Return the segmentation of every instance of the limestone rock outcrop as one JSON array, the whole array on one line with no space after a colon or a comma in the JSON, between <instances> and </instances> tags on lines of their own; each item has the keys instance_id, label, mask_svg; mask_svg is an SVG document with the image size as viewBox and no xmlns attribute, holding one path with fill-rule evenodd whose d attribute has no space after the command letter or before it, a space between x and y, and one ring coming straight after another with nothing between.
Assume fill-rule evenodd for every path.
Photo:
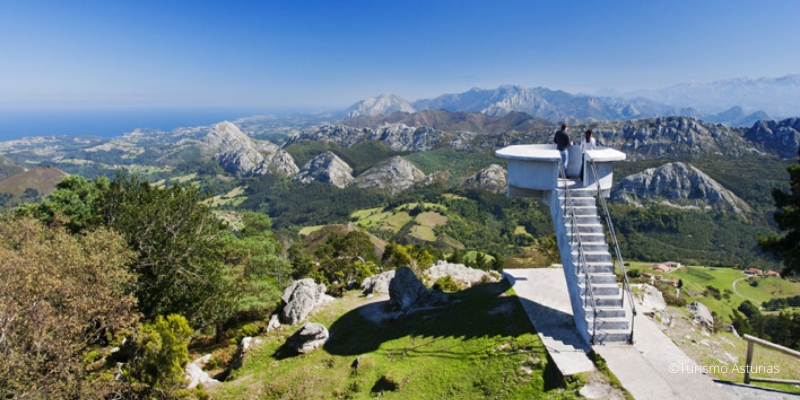
<instances>
[{"instance_id":1,"label":"limestone rock outcrop","mask_svg":"<svg viewBox=\"0 0 800 400\"><path fill-rule=\"evenodd\" d=\"M391 281L395 276L395 270L390 270L385 272L368 277L363 281L361 286L364 294L379 293L389 293L389 286Z\"/></svg>"},{"instance_id":2,"label":"limestone rock outcrop","mask_svg":"<svg viewBox=\"0 0 800 400\"><path fill-rule=\"evenodd\" d=\"M184 371L185 376L189 382L188 389L192 389L196 387L201 383L205 389L211 388L220 384L221 382L210 377L208 373L202 370L211 358L211 354L208 354L187 364Z\"/></svg>"},{"instance_id":3,"label":"limestone rock outcrop","mask_svg":"<svg viewBox=\"0 0 800 400\"><path fill-rule=\"evenodd\" d=\"M344 111L348 119L359 116L369 116L381 114L389 114L397 111L413 113L415 110L411 103L396 94L384 93L376 97L360 101L354 104Z\"/></svg>"},{"instance_id":4,"label":"limestone rock outcrop","mask_svg":"<svg viewBox=\"0 0 800 400\"><path fill-rule=\"evenodd\" d=\"M462 287L469 287L482 281L498 282L501 277L496 271L485 271L478 269L468 267L462 264L458 264L450 263L444 260L440 260L424 272L433 282L438 279L449 275Z\"/></svg>"},{"instance_id":5,"label":"limestone rock outcrop","mask_svg":"<svg viewBox=\"0 0 800 400\"><path fill-rule=\"evenodd\" d=\"M468 178L463 182L462 186L468 188L482 188L497 193L503 193L506 191L507 181L507 171L501 166L497 164L493 164L488 167L479 171L474 175Z\"/></svg>"},{"instance_id":6,"label":"limestone rock outcrop","mask_svg":"<svg viewBox=\"0 0 800 400\"><path fill-rule=\"evenodd\" d=\"M299 169L296 165L291 155L282 150L278 150L274 144L264 143L257 145L233 123L225 121L212 126L207 134L201 139L200 146L201 151L212 155L213 159L217 160L226 171L238 176L247 176L268 174L283 174L291 176L297 173ZM261 152L267 153L266 158Z\"/></svg>"},{"instance_id":7,"label":"limestone rock outcrop","mask_svg":"<svg viewBox=\"0 0 800 400\"><path fill-rule=\"evenodd\" d=\"M752 211L749 205L704 173L693 166L678 162L663 165L657 168L651 168L639 173L623 178L612 190L612 200L616 202L640 205L644 203L659 203L684 208L714 209L732 211L739 214L747 213Z\"/></svg>"},{"instance_id":8,"label":"limestone rock outcrop","mask_svg":"<svg viewBox=\"0 0 800 400\"><path fill-rule=\"evenodd\" d=\"M713 332L714 330L714 326L713 317L710 311L706 306L698 302L694 302L685 307L694 316L694 320Z\"/></svg>"},{"instance_id":9,"label":"limestone rock outcrop","mask_svg":"<svg viewBox=\"0 0 800 400\"><path fill-rule=\"evenodd\" d=\"M328 151L317 156L312 159L305 164L293 180L296 182L302 182L307 183L315 180L320 182L329 183L340 188L343 188L350 184L354 179L352 175L353 170L348 164L332 152Z\"/></svg>"},{"instance_id":10,"label":"limestone rock outcrop","mask_svg":"<svg viewBox=\"0 0 800 400\"><path fill-rule=\"evenodd\" d=\"M790 118L779 121L758 121L745 133L744 137L749 140L760 143L769 151L776 153L785 158L796 158L800 144L800 118Z\"/></svg>"},{"instance_id":11,"label":"limestone rock outcrop","mask_svg":"<svg viewBox=\"0 0 800 400\"><path fill-rule=\"evenodd\" d=\"M283 322L291 325L295 325L300 322L319 304L325 301L326 286L323 284L316 284L313 279L305 278L294 282L286 288L281 298L283 306L280 317Z\"/></svg>"},{"instance_id":12,"label":"limestone rock outcrop","mask_svg":"<svg viewBox=\"0 0 800 400\"><path fill-rule=\"evenodd\" d=\"M329 331L324 325L317 323L306 323L291 336L287 339L286 344L291 349L300 354L307 354L322 347L327 341L329 337Z\"/></svg>"},{"instance_id":13,"label":"limestone rock outcrop","mask_svg":"<svg viewBox=\"0 0 800 400\"><path fill-rule=\"evenodd\" d=\"M401 267L396 270L395 276L391 281L389 285L390 305L393 309L400 311L407 311L440 301L444 299L444 294L430 290L419 279L409 267Z\"/></svg>"},{"instance_id":14,"label":"limestone rock outcrop","mask_svg":"<svg viewBox=\"0 0 800 400\"><path fill-rule=\"evenodd\" d=\"M364 189L377 188L393 194L397 194L410 188L419 182L425 179L426 175L412 164L400 156L396 156L369 169L355 179L354 183L358 186Z\"/></svg>"}]
</instances>

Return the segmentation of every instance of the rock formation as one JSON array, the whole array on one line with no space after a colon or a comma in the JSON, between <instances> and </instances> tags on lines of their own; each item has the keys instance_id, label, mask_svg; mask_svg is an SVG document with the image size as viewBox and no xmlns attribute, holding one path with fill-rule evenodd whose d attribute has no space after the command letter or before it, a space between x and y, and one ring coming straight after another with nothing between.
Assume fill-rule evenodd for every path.
<instances>
[{"instance_id":1,"label":"rock formation","mask_svg":"<svg viewBox=\"0 0 800 400\"><path fill-rule=\"evenodd\" d=\"M207 135L202 138L200 147L203 152L209 154L222 165L225 170L237 176L245 176L271 174L295 175L299 170L291 156L284 151L278 150L277 146L264 143L257 145L235 125L226 121L212 126ZM261 151L267 153L266 157L262 155ZM276 149L276 151L269 153L271 149Z\"/></svg>"},{"instance_id":2,"label":"rock formation","mask_svg":"<svg viewBox=\"0 0 800 400\"><path fill-rule=\"evenodd\" d=\"M329 337L329 332L324 325L317 323L306 323L291 336L287 339L286 344L289 348L300 354L307 354L322 347L327 341Z\"/></svg>"},{"instance_id":3,"label":"rock formation","mask_svg":"<svg viewBox=\"0 0 800 400\"><path fill-rule=\"evenodd\" d=\"M685 307L694 316L694 320L713 332L714 330L714 326L713 317L710 311L706 306L698 302L694 302Z\"/></svg>"},{"instance_id":4,"label":"rock formation","mask_svg":"<svg viewBox=\"0 0 800 400\"><path fill-rule=\"evenodd\" d=\"M363 281L361 286L364 294L379 293L389 293L389 286L391 281L395 275L395 270L391 270L375 275L368 277Z\"/></svg>"},{"instance_id":5,"label":"rock formation","mask_svg":"<svg viewBox=\"0 0 800 400\"><path fill-rule=\"evenodd\" d=\"M220 384L221 382L210 377L208 373L203 370L206 364L208 363L212 356L210 353L187 364L184 371L185 377L189 382L188 389L192 389L201 384L203 385L204 389L209 389Z\"/></svg>"},{"instance_id":6,"label":"rock formation","mask_svg":"<svg viewBox=\"0 0 800 400\"><path fill-rule=\"evenodd\" d=\"M353 170L348 164L332 152L328 151L317 156L312 159L305 164L293 180L296 182L302 182L307 183L315 180L321 182L330 183L340 188L343 188L350 184L354 179L352 175Z\"/></svg>"},{"instance_id":7,"label":"rock formation","mask_svg":"<svg viewBox=\"0 0 800 400\"><path fill-rule=\"evenodd\" d=\"M657 203L686 208L692 208L726 210L741 214L752 211L749 205L701 171L693 166L678 162L665 164L657 168L651 168L639 173L628 176L619 182L612 190L612 201L631 204Z\"/></svg>"},{"instance_id":8,"label":"rock formation","mask_svg":"<svg viewBox=\"0 0 800 400\"><path fill-rule=\"evenodd\" d=\"M407 311L444 299L444 295L429 289L424 285L409 267L401 267L396 270L395 276L391 281L389 285L390 305L393 309L400 311Z\"/></svg>"},{"instance_id":9,"label":"rock formation","mask_svg":"<svg viewBox=\"0 0 800 400\"><path fill-rule=\"evenodd\" d=\"M497 164L493 164L488 167L479 171L474 175L468 178L463 182L462 186L468 188L482 188L497 193L505 193L507 185L507 171L501 166Z\"/></svg>"},{"instance_id":10,"label":"rock formation","mask_svg":"<svg viewBox=\"0 0 800 400\"><path fill-rule=\"evenodd\" d=\"M348 118L360 116L369 116L381 114L389 114L396 111L407 112L414 112L415 110L411 103L396 94L385 93L376 97L360 101L347 108L344 112Z\"/></svg>"},{"instance_id":11,"label":"rock formation","mask_svg":"<svg viewBox=\"0 0 800 400\"><path fill-rule=\"evenodd\" d=\"M355 179L354 183L358 186L365 189L375 188L383 190L393 194L399 193L411 187L418 182L425 179L426 175L412 164L400 156L396 156L375 166L366 171Z\"/></svg>"},{"instance_id":12,"label":"rock formation","mask_svg":"<svg viewBox=\"0 0 800 400\"><path fill-rule=\"evenodd\" d=\"M450 263L444 260L440 260L424 272L433 282L438 279L449 275L462 287L468 287L485 280L492 282L499 282L500 276L497 272L491 271L485 271L478 269L467 267L462 264L456 264Z\"/></svg>"},{"instance_id":13,"label":"rock formation","mask_svg":"<svg viewBox=\"0 0 800 400\"><path fill-rule=\"evenodd\" d=\"M290 286L286 288L281 298L283 306L281 314L281 319L284 323L295 325L300 322L319 304L325 301L325 296L326 286L322 284L317 285L313 279L307 278L293 282Z\"/></svg>"},{"instance_id":14,"label":"rock formation","mask_svg":"<svg viewBox=\"0 0 800 400\"><path fill-rule=\"evenodd\" d=\"M744 137L749 140L762 144L766 150L779 155L785 158L796 158L798 155L798 146L800 146L800 118L792 118L779 121L758 121L745 133Z\"/></svg>"}]
</instances>

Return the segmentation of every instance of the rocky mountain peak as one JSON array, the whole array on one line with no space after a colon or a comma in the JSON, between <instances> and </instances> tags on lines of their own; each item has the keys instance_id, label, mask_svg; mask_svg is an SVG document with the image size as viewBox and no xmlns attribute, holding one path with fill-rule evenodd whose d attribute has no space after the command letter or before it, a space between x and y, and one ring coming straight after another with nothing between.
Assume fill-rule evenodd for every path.
<instances>
[{"instance_id":1,"label":"rocky mountain peak","mask_svg":"<svg viewBox=\"0 0 800 400\"><path fill-rule=\"evenodd\" d=\"M738 214L748 213L752 211L749 205L710 177L695 167L681 162L666 163L656 168L651 168L639 173L627 176L616 185L612 191L612 200L616 202L640 205L646 203L658 203L681 208L710 209L732 211Z\"/></svg>"},{"instance_id":2,"label":"rocky mountain peak","mask_svg":"<svg viewBox=\"0 0 800 400\"><path fill-rule=\"evenodd\" d=\"M328 151L317 156L307 162L302 168L294 179L295 182L302 182L307 183L315 180L322 182L330 183L340 188L343 188L350 184L354 179L352 175L353 170L348 164L332 152Z\"/></svg>"},{"instance_id":3,"label":"rocky mountain peak","mask_svg":"<svg viewBox=\"0 0 800 400\"><path fill-rule=\"evenodd\" d=\"M389 114L397 111L413 113L415 110L411 103L396 94L384 93L379 96L357 102L344 111L348 119L359 116L369 116L381 114Z\"/></svg>"},{"instance_id":4,"label":"rocky mountain peak","mask_svg":"<svg viewBox=\"0 0 800 400\"><path fill-rule=\"evenodd\" d=\"M800 118L791 118L778 121L773 121L761 120L757 122L744 134L744 138L761 144L769 151L776 153L785 158L793 158L797 156L800 145Z\"/></svg>"},{"instance_id":5,"label":"rocky mountain peak","mask_svg":"<svg viewBox=\"0 0 800 400\"><path fill-rule=\"evenodd\" d=\"M425 179L427 175L401 156L396 156L369 169L355 179L355 184L362 188L377 188L388 192L392 194L396 194L410 188L419 182Z\"/></svg>"},{"instance_id":6,"label":"rocky mountain peak","mask_svg":"<svg viewBox=\"0 0 800 400\"><path fill-rule=\"evenodd\" d=\"M468 178L463 182L462 186L469 188L482 188L497 193L504 193L507 185L507 171L501 166L497 164L493 164L479 171L474 175Z\"/></svg>"}]
</instances>

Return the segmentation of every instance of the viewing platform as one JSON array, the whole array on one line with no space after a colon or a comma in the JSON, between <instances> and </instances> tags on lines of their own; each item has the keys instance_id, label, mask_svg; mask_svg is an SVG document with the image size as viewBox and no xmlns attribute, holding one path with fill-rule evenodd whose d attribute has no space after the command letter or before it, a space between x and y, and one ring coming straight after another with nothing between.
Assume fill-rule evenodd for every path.
<instances>
[{"instance_id":1,"label":"viewing platform","mask_svg":"<svg viewBox=\"0 0 800 400\"><path fill-rule=\"evenodd\" d=\"M496 151L496 155L507 160L508 182L507 196L536 198L549 206L555 230L576 331L586 344L631 344L633 336L633 317L635 309L625 273L624 264L605 200L609 196L613 181L613 162L625 160L626 155L619 151L604 147L588 151L583 158L581 146L570 146L566 174L563 170L561 156L555 145L547 144L512 145ZM622 288L617 283L617 268L623 280Z\"/></svg>"},{"instance_id":2,"label":"viewing platform","mask_svg":"<svg viewBox=\"0 0 800 400\"><path fill-rule=\"evenodd\" d=\"M530 197L542 199L547 196L548 192L564 186L564 181L559 179L559 166L561 159L560 153L554 144L511 145L495 152L496 156L507 160L508 182L508 197ZM626 155L618 150L600 146L595 150L586 151L587 157L584 161L580 146L575 145L568 148L567 183L570 189L597 189L596 180L588 164L594 160L600 182L601 195L608 198L613 184L613 162L626 160ZM580 179L582 163L584 168L584 178Z\"/></svg>"}]
</instances>

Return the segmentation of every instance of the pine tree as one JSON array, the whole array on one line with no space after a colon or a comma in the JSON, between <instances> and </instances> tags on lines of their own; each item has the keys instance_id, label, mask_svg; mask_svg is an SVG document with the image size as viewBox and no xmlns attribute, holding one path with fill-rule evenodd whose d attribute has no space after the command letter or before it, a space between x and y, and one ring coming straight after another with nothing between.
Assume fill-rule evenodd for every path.
<instances>
[{"instance_id":1,"label":"pine tree","mask_svg":"<svg viewBox=\"0 0 800 400\"><path fill-rule=\"evenodd\" d=\"M800 148L798 154L798 164L792 164L787 169L790 179L790 187L788 192L775 188L772 193L777 209L773 216L780 230L787 233L781 237L774 235L759 238L759 245L766 251L770 251L782 260L786 271L800 272Z\"/></svg>"}]
</instances>

